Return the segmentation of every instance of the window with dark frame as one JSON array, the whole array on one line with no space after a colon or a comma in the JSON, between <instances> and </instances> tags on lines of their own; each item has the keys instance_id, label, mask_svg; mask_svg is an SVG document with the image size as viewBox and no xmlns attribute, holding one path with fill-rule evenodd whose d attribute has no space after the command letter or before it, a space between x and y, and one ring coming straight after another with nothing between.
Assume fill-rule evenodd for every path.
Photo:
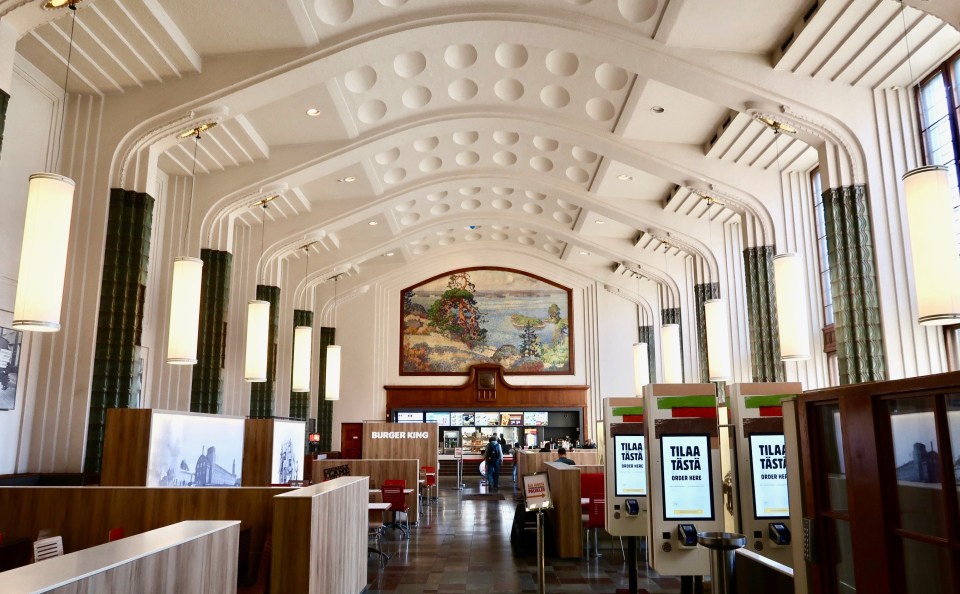
<instances>
[{"instance_id":1,"label":"window with dark frame","mask_svg":"<svg viewBox=\"0 0 960 594\"><path fill-rule=\"evenodd\" d=\"M822 184L819 168L810 171L810 183L814 201L815 229L817 242L818 262L818 267L823 308L823 325L822 329L824 352L827 356L827 367L828 385L834 386L839 384L839 369L836 340L830 266L828 254Z\"/></svg>"}]
</instances>

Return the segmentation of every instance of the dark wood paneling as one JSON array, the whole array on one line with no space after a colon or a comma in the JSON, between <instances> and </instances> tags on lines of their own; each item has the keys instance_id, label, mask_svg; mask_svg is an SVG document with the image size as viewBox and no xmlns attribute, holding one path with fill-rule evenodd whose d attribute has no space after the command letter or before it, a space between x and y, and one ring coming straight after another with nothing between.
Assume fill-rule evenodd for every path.
<instances>
[{"instance_id":1,"label":"dark wood paneling","mask_svg":"<svg viewBox=\"0 0 960 594\"><path fill-rule=\"evenodd\" d=\"M419 514L418 483L420 462L416 460L313 460L312 465L312 470L317 482L323 481L323 470L328 468L347 465L350 470L350 476L364 476L369 477L369 489L379 489L387 479L401 479L405 481L407 488L414 490L405 497L410 510L410 522L418 522Z\"/></svg>"},{"instance_id":2,"label":"dark wood paneling","mask_svg":"<svg viewBox=\"0 0 960 594\"><path fill-rule=\"evenodd\" d=\"M103 461L100 482L102 486L142 486L146 485L152 413L152 409L108 409L104 438Z\"/></svg>"},{"instance_id":3,"label":"dark wood paneling","mask_svg":"<svg viewBox=\"0 0 960 594\"><path fill-rule=\"evenodd\" d=\"M269 486L271 481L274 428L274 419L246 419L244 430L244 445L241 483L243 487L264 486Z\"/></svg>"},{"instance_id":4,"label":"dark wood paneling","mask_svg":"<svg viewBox=\"0 0 960 594\"><path fill-rule=\"evenodd\" d=\"M431 466L437 469L438 465L439 437L438 433L439 429L436 423L395 423L365 422L363 426L363 459L375 460L418 459L420 466ZM426 434L427 438L372 439L373 432L393 432Z\"/></svg>"}]
</instances>

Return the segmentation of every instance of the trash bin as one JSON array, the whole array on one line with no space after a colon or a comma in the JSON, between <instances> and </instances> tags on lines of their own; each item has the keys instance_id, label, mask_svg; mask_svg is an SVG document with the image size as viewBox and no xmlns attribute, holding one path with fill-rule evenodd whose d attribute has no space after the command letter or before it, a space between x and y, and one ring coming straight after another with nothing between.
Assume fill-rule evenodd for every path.
<instances>
[{"instance_id":1,"label":"trash bin","mask_svg":"<svg viewBox=\"0 0 960 594\"><path fill-rule=\"evenodd\" d=\"M699 532L698 537L699 544L710 550L711 564L712 594L733 594L734 590L733 583L735 556L735 550L746 545L746 536L741 534L724 532Z\"/></svg>"}]
</instances>

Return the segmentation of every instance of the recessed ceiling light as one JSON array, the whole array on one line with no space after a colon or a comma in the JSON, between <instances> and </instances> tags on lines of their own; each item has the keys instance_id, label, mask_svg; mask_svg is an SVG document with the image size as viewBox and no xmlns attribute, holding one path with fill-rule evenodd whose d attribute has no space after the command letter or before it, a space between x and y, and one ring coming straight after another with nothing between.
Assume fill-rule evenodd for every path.
<instances>
[{"instance_id":1,"label":"recessed ceiling light","mask_svg":"<svg viewBox=\"0 0 960 594\"><path fill-rule=\"evenodd\" d=\"M318 108L310 108L306 110L306 114L309 116L314 117L318 116L322 113L321 112Z\"/></svg>"},{"instance_id":2,"label":"recessed ceiling light","mask_svg":"<svg viewBox=\"0 0 960 594\"><path fill-rule=\"evenodd\" d=\"M651 111L658 114L664 113L665 109L661 106L657 105L651 107Z\"/></svg>"},{"instance_id":3,"label":"recessed ceiling light","mask_svg":"<svg viewBox=\"0 0 960 594\"><path fill-rule=\"evenodd\" d=\"M337 180L340 183L352 183L357 180L355 176L346 176Z\"/></svg>"},{"instance_id":4,"label":"recessed ceiling light","mask_svg":"<svg viewBox=\"0 0 960 594\"><path fill-rule=\"evenodd\" d=\"M464 228L464 229L469 230L475 230L479 228L479 225L466 225Z\"/></svg>"},{"instance_id":5,"label":"recessed ceiling light","mask_svg":"<svg viewBox=\"0 0 960 594\"><path fill-rule=\"evenodd\" d=\"M369 226L374 226L378 225L378 222L374 220L370 221L368 223Z\"/></svg>"},{"instance_id":6,"label":"recessed ceiling light","mask_svg":"<svg viewBox=\"0 0 960 594\"><path fill-rule=\"evenodd\" d=\"M582 249L579 253L581 254L579 255L588 255L590 254L586 251L582 251Z\"/></svg>"},{"instance_id":7,"label":"recessed ceiling light","mask_svg":"<svg viewBox=\"0 0 960 594\"><path fill-rule=\"evenodd\" d=\"M605 223L605 221L603 220L601 220L597 219L599 220L595 220L595 224L601 225Z\"/></svg>"},{"instance_id":8,"label":"recessed ceiling light","mask_svg":"<svg viewBox=\"0 0 960 594\"><path fill-rule=\"evenodd\" d=\"M385 256L390 257L394 256L394 252L387 252L385 255Z\"/></svg>"},{"instance_id":9,"label":"recessed ceiling light","mask_svg":"<svg viewBox=\"0 0 960 594\"><path fill-rule=\"evenodd\" d=\"M625 174L621 174L617 176L617 179L621 181L629 181L633 180L633 177L629 175Z\"/></svg>"}]
</instances>

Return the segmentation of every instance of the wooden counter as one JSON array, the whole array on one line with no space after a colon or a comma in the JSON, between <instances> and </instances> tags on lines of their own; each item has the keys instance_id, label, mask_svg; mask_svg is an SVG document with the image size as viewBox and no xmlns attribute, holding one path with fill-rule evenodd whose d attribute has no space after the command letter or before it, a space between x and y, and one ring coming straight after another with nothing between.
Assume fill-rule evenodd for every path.
<instances>
[{"instance_id":1,"label":"wooden counter","mask_svg":"<svg viewBox=\"0 0 960 594\"><path fill-rule=\"evenodd\" d=\"M418 460L379 460L366 459L362 460L312 460L312 472L317 481L323 481L323 470L328 468L347 465L350 470L350 476L357 477L362 476L370 478L370 488L379 489L387 479L402 479L406 481L406 487L414 490L405 497L410 512L409 519L411 523L417 522L419 517L419 498L417 494L420 464ZM367 502L367 494L363 500Z\"/></svg>"},{"instance_id":2,"label":"wooden counter","mask_svg":"<svg viewBox=\"0 0 960 594\"><path fill-rule=\"evenodd\" d=\"M557 555L562 558L574 558L582 556L583 540L582 517L580 498L580 472L596 471L597 466L580 467L552 461L545 463L554 507L547 512L554 528Z\"/></svg>"},{"instance_id":3,"label":"wooden counter","mask_svg":"<svg viewBox=\"0 0 960 594\"><path fill-rule=\"evenodd\" d=\"M557 460L558 456L557 451L546 452L542 453L536 450L520 450L517 454L518 472L518 476L546 471L546 463ZM575 462L579 466L592 466L599 465L599 452L595 449L589 450L578 450L568 451L567 457Z\"/></svg>"},{"instance_id":4,"label":"wooden counter","mask_svg":"<svg viewBox=\"0 0 960 594\"><path fill-rule=\"evenodd\" d=\"M77 594L89 592L129 592L217 594L236 591L239 521L189 521L182 522L9 571L0 573L0 592L11 594L42 592L55 592L59 594Z\"/></svg>"}]
</instances>

